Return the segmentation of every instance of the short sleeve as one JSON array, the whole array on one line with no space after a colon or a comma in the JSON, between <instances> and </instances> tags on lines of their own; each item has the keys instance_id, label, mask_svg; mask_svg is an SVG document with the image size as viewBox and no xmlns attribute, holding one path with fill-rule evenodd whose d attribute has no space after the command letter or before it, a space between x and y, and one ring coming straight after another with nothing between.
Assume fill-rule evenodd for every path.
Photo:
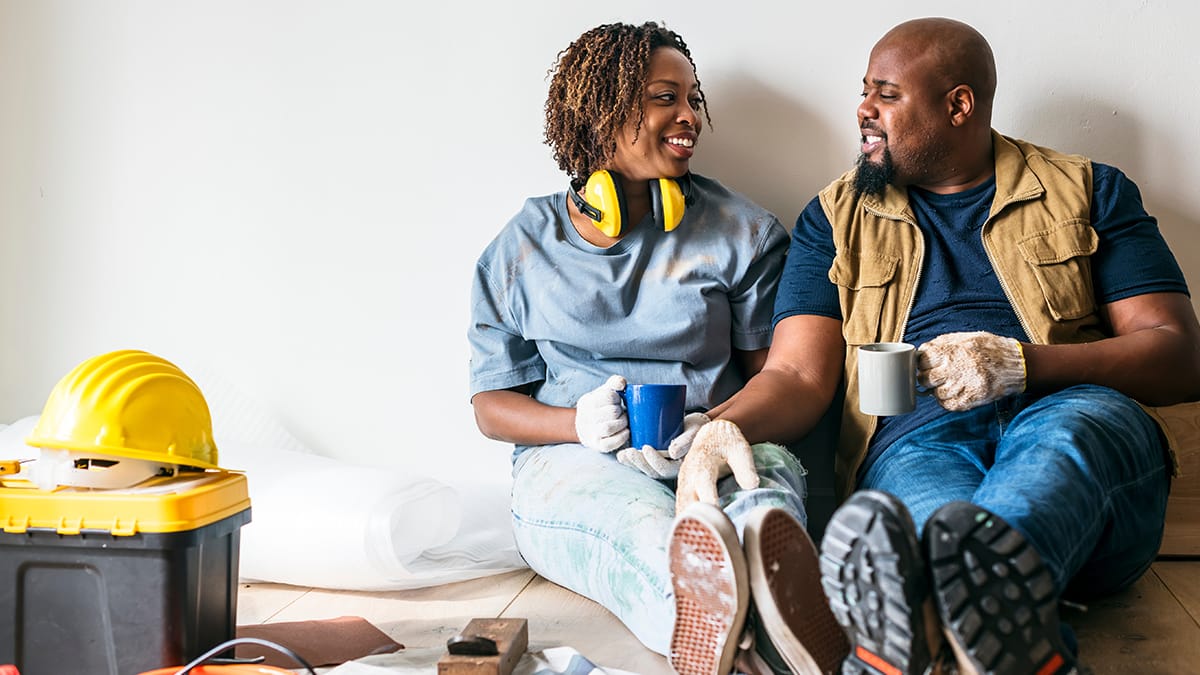
<instances>
[{"instance_id":1,"label":"short sleeve","mask_svg":"<svg viewBox=\"0 0 1200 675\"><path fill-rule=\"evenodd\" d=\"M775 304L773 323L777 323L787 317L798 315L818 315L842 320L836 286L829 281L829 272L835 256L831 226L820 204L819 198L814 197L798 218L792 233L790 248L781 279Z\"/></svg>"},{"instance_id":2,"label":"short sleeve","mask_svg":"<svg viewBox=\"0 0 1200 675\"><path fill-rule=\"evenodd\" d=\"M491 280L488 267L482 261L477 265L471 291L471 315L468 336L471 351L469 368L470 397L482 391L507 389L544 379L545 366L534 342L525 339L501 292Z\"/></svg>"},{"instance_id":3,"label":"short sleeve","mask_svg":"<svg viewBox=\"0 0 1200 675\"><path fill-rule=\"evenodd\" d=\"M770 216L757 245L754 257L737 287L729 294L733 321L732 346L739 350L750 351L769 347L772 328L771 318L780 277L787 254L788 242L787 233L776 217Z\"/></svg>"},{"instance_id":4,"label":"short sleeve","mask_svg":"<svg viewBox=\"0 0 1200 675\"><path fill-rule=\"evenodd\" d=\"M1093 262L1097 301L1104 304L1147 293L1162 292L1188 293L1186 281L1174 256L1158 229L1156 219L1146 213L1138 186L1116 167L1093 162L1093 178L1092 224L1098 235L1099 243Z\"/></svg>"}]
</instances>

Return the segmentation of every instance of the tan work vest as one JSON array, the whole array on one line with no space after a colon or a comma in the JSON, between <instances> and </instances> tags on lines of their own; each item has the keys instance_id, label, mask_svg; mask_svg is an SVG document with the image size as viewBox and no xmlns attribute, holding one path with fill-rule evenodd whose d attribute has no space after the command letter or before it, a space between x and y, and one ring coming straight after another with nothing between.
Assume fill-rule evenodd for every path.
<instances>
[{"instance_id":1,"label":"tan work vest","mask_svg":"<svg viewBox=\"0 0 1200 675\"><path fill-rule=\"evenodd\" d=\"M1081 343L1102 339L1109 334L1097 311L1089 257L1096 250L1098 238L1090 223L1093 167L1086 157L1064 154L992 132L997 193L981 233L984 248L999 280L1030 341L1039 344ZM851 170L820 192L820 202L832 228L836 253L828 277L838 288L846 350L845 373L846 391L835 467L839 497L844 498L854 489L856 473L865 456L878 419L858 411L857 345L882 341L901 341L922 269L924 241L908 202L907 191L889 185L882 197L855 197ZM1200 404L1185 404L1164 409L1145 408L1165 430L1177 474L1176 436L1166 420L1176 419L1193 432L1200 424Z\"/></svg>"}]
</instances>

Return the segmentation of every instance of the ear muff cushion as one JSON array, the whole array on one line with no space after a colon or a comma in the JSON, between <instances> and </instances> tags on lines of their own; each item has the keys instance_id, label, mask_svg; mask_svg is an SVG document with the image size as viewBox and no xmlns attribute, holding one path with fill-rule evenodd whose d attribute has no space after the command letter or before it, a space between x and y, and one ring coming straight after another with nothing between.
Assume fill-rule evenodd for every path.
<instances>
[{"instance_id":1,"label":"ear muff cushion","mask_svg":"<svg viewBox=\"0 0 1200 675\"><path fill-rule=\"evenodd\" d=\"M651 182L651 192L655 217L665 231L670 232L678 226L684 214L685 208L685 198L679 185L676 181L668 178L662 178Z\"/></svg>"},{"instance_id":2,"label":"ear muff cushion","mask_svg":"<svg viewBox=\"0 0 1200 675\"><path fill-rule=\"evenodd\" d=\"M663 207L662 188L661 184L664 179L658 179L649 181L649 190L651 205L651 213L656 226L665 228L663 217Z\"/></svg>"},{"instance_id":3,"label":"ear muff cushion","mask_svg":"<svg viewBox=\"0 0 1200 675\"><path fill-rule=\"evenodd\" d=\"M618 176L606 170L602 170L593 173L589 178L584 189L585 200L601 211L602 221L593 221L598 229L609 237L615 237L619 234L626 219L626 202Z\"/></svg>"}]
</instances>

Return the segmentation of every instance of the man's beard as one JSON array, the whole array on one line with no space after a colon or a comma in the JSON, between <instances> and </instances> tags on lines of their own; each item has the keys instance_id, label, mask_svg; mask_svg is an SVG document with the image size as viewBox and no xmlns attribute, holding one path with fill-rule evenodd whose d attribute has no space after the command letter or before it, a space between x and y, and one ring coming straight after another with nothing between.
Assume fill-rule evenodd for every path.
<instances>
[{"instance_id":1,"label":"man's beard","mask_svg":"<svg viewBox=\"0 0 1200 675\"><path fill-rule=\"evenodd\" d=\"M885 147L882 158L882 162L878 165L868 160L866 153L859 155L853 186L855 191L856 198L860 198L864 194L877 197L882 196L888 184L893 180L895 171L890 150Z\"/></svg>"}]
</instances>

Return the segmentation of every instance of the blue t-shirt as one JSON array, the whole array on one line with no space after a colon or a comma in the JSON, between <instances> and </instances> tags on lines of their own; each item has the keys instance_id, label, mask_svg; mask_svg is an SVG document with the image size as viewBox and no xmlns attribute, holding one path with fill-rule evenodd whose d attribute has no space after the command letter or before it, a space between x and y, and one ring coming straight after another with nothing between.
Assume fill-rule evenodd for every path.
<instances>
[{"instance_id":1,"label":"blue t-shirt","mask_svg":"<svg viewBox=\"0 0 1200 675\"><path fill-rule=\"evenodd\" d=\"M915 188L908 189L910 205L927 246L922 274L902 340L918 346L941 334L959 331L982 331L1028 341L982 246L981 231L995 195L994 179L962 193L942 195ZM1145 212L1138 187L1118 169L1093 161L1093 194L1090 220L1100 242L1091 260L1095 298L1100 305L1152 292L1188 292L1184 276L1157 228L1156 220ZM790 316L810 314L842 319L836 286L827 278L834 256L832 229L817 198L813 198L799 218L792 234L791 250L778 292L774 322ZM947 413L932 396L918 397L916 412L903 416L881 417L860 472L866 471L877 456L897 438Z\"/></svg>"},{"instance_id":2,"label":"blue t-shirt","mask_svg":"<svg viewBox=\"0 0 1200 675\"><path fill-rule=\"evenodd\" d=\"M687 409L704 411L727 399L745 384L732 358L733 350L755 350L769 347L775 294L789 242L787 232L774 215L714 180L693 174L690 201L678 228L666 233L647 216L611 248L597 247L584 240L570 223L565 192L530 199L481 254L474 273L470 328L470 394L531 384L531 396L550 406L569 407L615 373L634 383L682 383L688 385Z\"/></svg>"}]
</instances>

